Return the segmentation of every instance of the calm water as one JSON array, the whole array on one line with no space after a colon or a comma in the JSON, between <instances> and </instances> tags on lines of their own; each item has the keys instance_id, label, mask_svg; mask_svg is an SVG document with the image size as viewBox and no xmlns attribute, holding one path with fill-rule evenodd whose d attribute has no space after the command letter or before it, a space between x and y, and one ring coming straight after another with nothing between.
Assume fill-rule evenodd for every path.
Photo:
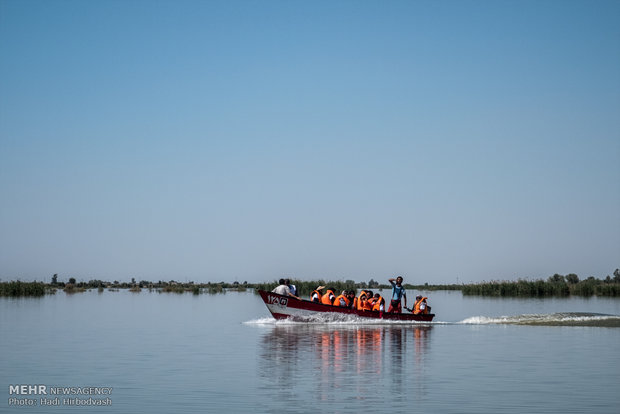
<instances>
[{"instance_id":1,"label":"calm water","mask_svg":"<svg viewBox=\"0 0 620 414\"><path fill-rule=\"evenodd\" d=\"M430 304L437 315L435 323L423 325L395 323L388 324L355 322L310 325L273 321L257 294L232 292L216 295L110 292L67 295L62 293L35 299L0 299L0 379L2 400L0 412L55 412L155 413L218 412L241 413L324 412L345 413L376 412L463 413L620 413L620 317L611 318L592 314L620 315L620 300L602 298L525 300L462 297L460 292L429 292ZM39 399L35 396L9 395L9 384L41 384L51 387L113 387L109 407L17 407L8 403L11 397ZM69 395L61 398L86 398L90 395Z\"/></svg>"}]
</instances>

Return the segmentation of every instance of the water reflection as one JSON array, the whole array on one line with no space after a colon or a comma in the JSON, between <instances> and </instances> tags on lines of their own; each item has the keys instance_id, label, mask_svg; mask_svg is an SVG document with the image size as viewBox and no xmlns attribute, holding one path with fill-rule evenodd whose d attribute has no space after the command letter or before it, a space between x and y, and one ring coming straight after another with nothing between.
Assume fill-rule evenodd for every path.
<instances>
[{"instance_id":1,"label":"water reflection","mask_svg":"<svg viewBox=\"0 0 620 414\"><path fill-rule=\"evenodd\" d=\"M277 324L262 335L259 356L259 375L269 379L265 382L271 385L269 392L280 392L279 398L295 398L287 392L291 387L312 393L317 401L335 401L344 397L369 400L370 405L377 396L377 387L388 387L399 393L407 392L412 386L423 390L424 361L430 345L431 326L364 326L334 325Z\"/></svg>"}]
</instances>

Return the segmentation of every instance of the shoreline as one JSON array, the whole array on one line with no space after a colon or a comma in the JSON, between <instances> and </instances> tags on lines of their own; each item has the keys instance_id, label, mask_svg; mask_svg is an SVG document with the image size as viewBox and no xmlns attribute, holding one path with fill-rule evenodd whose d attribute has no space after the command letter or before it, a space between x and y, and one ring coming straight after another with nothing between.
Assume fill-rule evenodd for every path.
<instances>
[{"instance_id":1,"label":"shoreline","mask_svg":"<svg viewBox=\"0 0 620 414\"><path fill-rule=\"evenodd\" d=\"M616 270L613 278L599 279L592 277L582 280L572 273L566 276L556 274L545 280L492 281L464 284L430 284L426 283L422 285L404 284L405 289L426 291L447 290L457 290L468 296L503 297L527 297L531 298L580 296L585 297L597 296L610 297L620 297L620 271ZM106 290L114 292L126 289L137 294L143 289L154 290L163 293L191 293L195 295L225 293L229 291L245 292L249 289L270 291L277 286L277 282L261 283L228 283L224 282L214 283L177 282L173 280L167 282L133 281L130 283L110 282L99 280L91 280L87 282L78 282L72 277L68 283L57 282L54 275L52 284L37 281L23 282L19 280L0 282L0 297L33 297L54 294L60 290L70 295L96 289L101 293ZM334 291L364 289L381 291L391 289L391 285L375 283L371 278L369 283L363 282L357 283L353 280L341 281L328 281L322 280L304 281L292 279L291 283L296 285L299 296L308 296L317 285L332 287Z\"/></svg>"}]
</instances>

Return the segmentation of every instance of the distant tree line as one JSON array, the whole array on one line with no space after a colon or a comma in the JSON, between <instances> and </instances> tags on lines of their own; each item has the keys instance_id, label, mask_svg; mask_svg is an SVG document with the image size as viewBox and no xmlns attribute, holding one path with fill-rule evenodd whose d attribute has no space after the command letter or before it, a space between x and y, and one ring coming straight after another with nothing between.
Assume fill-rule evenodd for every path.
<instances>
[{"instance_id":1,"label":"distant tree line","mask_svg":"<svg viewBox=\"0 0 620 414\"><path fill-rule=\"evenodd\" d=\"M507 297L515 296L530 297L567 296L571 295L584 296L608 296L615 297L620 296L620 270L616 269L613 277L608 275L605 279L599 279L592 277L582 280L575 274L561 275L555 274L546 280L537 280L531 281L520 279L516 281L496 281L467 284L455 284L433 285L426 283L421 285L405 284L405 288L411 290L459 290L465 295L473 295ZM390 284L380 284L372 279L367 283L363 282L357 283L353 280L339 281L327 281L323 280L307 281L296 280L292 279L290 283L296 285L298 296L308 296L319 285L325 286L339 292L343 290L368 289L382 290L391 288ZM273 282L250 285L256 289L271 290L278 285L278 281Z\"/></svg>"},{"instance_id":2,"label":"distant tree line","mask_svg":"<svg viewBox=\"0 0 620 414\"><path fill-rule=\"evenodd\" d=\"M507 297L540 297L576 295L583 296L606 296L615 297L620 296L620 269L615 269L612 277L608 275L605 279L598 279L592 276L582 280L574 273L566 275L555 274L546 280L493 281L469 284L455 284L433 285L426 283L420 285L404 284L405 288L411 290L460 290L465 295L473 295ZM251 284L246 281L229 283L224 281L213 283L178 282L174 280L164 281L152 281L131 279L131 282L107 281L92 279L86 282L70 277L66 283L58 280L58 274L54 274L49 284L41 282L24 282L18 281L0 282L0 296L41 296L47 293L55 293L58 288L68 293L83 292L90 289L97 289L100 293L105 289L111 290L128 289L134 292L139 292L143 289L156 290L160 292L175 293L190 292L194 294L209 293L224 293L228 291L245 291L249 289L271 290L278 285L278 281ZM353 280L337 281L316 280L310 281L291 279L291 283L295 285L299 296L308 296L316 287L321 285L338 292L344 290L373 289L378 291L391 288L388 283L380 283L371 278L368 282L357 282Z\"/></svg>"},{"instance_id":3,"label":"distant tree line","mask_svg":"<svg viewBox=\"0 0 620 414\"><path fill-rule=\"evenodd\" d=\"M572 295L583 296L606 296L615 297L620 296L620 269L615 269L613 278L609 275L603 280L591 276L581 281L578 275L572 273L567 275L554 274L545 281L541 280L530 281L521 279L517 281L496 281L465 285L461 286L461 290L464 295L473 295L507 297L531 297L568 296Z\"/></svg>"}]
</instances>

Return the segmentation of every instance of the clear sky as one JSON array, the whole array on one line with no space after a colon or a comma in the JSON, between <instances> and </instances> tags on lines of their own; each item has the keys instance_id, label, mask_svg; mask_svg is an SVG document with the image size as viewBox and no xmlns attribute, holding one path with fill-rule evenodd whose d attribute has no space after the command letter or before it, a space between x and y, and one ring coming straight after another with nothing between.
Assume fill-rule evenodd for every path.
<instances>
[{"instance_id":1,"label":"clear sky","mask_svg":"<svg viewBox=\"0 0 620 414\"><path fill-rule=\"evenodd\" d=\"M445 283L546 277L558 272L603 278L620 266L620 1L612 1L188 1L16 1L0 0L0 280L48 280L56 272L61 278L120 280L269 281L285 276L303 279L383 280L401 273L409 283Z\"/></svg>"}]
</instances>

